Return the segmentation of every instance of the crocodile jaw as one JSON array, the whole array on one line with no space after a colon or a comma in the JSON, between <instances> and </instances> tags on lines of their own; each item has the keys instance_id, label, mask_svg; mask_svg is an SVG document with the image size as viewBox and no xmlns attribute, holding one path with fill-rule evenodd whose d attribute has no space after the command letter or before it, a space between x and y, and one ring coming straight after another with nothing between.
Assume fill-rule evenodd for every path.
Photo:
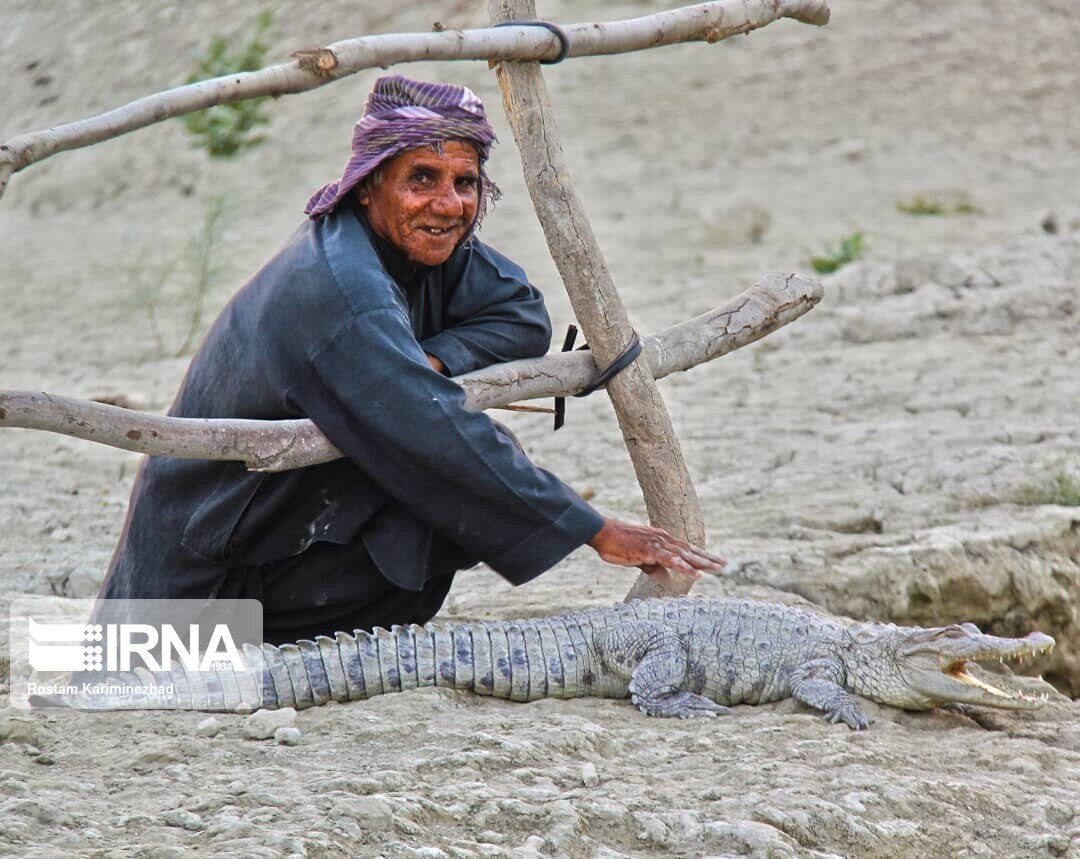
<instances>
[{"instance_id":1,"label":"crocodile jaw","mask_svg":"<svg viewBox=\"0 0 1080 859\"><path fill-rule=\"evenodd\" d=\"M980 679L969 672L967 663L961 663L947 670L947 676L971 688L974 693L975 698L967 697L973 693L964 693L964 697L957 695L955 699L965 703L974 703L994 707L1009 709L1039 709L1047 700L1047 694L1029 695L1019 690L1006 690Z\"/></svg>"},{"instance_id":2,"label":"crocodile jaw","mask_svg":"<svg viewBox=\"0 0 1080 859\"><path fill-rule=\"evenodd\" d=\"M1001 663L1012 662L1022 663L1025 659L1049 652L1054 646L1054 639L1041 633L1033 633L1022 639L997 639L984 650L972 649L961 656L955 653L933 653L927 650L901 657L902 673L914 691L928 700L924 706L934 707L939 704L956 702L1013 710L1033 710L1042 707L1047 699L1045 694L1031 695L1010 686L1008 678L1002 675L990 675L980 671L983 676L972 673L980 662L997 661Z\"/></svg>"}]
</instances>

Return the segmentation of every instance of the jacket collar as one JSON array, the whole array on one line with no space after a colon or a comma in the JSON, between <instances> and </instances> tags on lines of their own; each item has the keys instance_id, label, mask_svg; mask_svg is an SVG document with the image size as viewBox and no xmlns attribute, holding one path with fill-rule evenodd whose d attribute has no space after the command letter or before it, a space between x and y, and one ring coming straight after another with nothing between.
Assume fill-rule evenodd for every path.
<instances>
[{"instance_id":1,"label":"jacket collar","mask_svg":"<svg viewBox=\"0 0 1080 859\"><path fill-rule=\"evenodd\" d=\"M414 286L420 282L432 267L414 268L408 261L405 255L396 246L376 233L370 224L365 209L354 201L349 201L349 207L362 226L386 271L398 284L405 288Z\"/></svg>"}]
</instances>

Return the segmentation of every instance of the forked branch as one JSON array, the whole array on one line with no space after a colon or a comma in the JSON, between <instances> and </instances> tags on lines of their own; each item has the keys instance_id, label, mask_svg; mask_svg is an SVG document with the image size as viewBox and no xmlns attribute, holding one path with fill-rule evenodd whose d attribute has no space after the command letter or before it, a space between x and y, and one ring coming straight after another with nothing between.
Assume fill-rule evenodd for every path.
<instances>
[{"instance_id":1,"label":"forked branch","mask_svg":"<svg viewBox=\"0 0 1080 859\"><path fill-rule=\"evenodd\" d=\"M546 29L524 26L369 36L339 41L324 47L298 51L293 61L253 71L206 80L147 96L99 115L18 136L0 145L0 197L13 173L59 152L91 145L173 117L254 97L275 96L306 91L366 69L416 61L447 60L539 60L555 58L561 49L558 37ZM621 53L691 41L713 42L758 29L784 16L819 26L829 21L827 0L719 0L632 19L608 22L565 25L570 57Z\"/></svg>"}]
</instances>

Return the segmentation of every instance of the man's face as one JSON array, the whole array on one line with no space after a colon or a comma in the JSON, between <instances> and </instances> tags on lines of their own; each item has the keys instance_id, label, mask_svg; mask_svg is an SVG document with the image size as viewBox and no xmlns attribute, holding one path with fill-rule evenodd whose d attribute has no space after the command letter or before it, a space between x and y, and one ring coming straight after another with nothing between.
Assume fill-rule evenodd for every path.
<instances>
[{"instance_id":1,"label":"man's face","mask_svg":"<svg viewBox=\"0 0 1080 859\"><path fill-rule=\"evenodd\" d=\"M473 224L479 201L479 162L477 152L471 145L457 141L447 141L442 144L442 154L425 147L400 153L382 164L383 179L377 186L359 193L359 202L367 208L369 222L376 233L397 247L413 266L434 266L445 262Z\"/></svg>"}]
</instances>

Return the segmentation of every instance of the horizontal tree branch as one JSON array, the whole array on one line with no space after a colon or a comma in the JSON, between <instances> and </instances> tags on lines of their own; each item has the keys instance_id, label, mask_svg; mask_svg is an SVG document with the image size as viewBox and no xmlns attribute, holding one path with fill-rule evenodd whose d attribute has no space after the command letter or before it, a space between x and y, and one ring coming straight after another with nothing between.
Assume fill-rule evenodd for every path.
<instances>
[{"instance_id":1,"label":"horizontal tree branch","mask_svg":"<svg viewBox=\"0 0 1080 859\"><path fill-rule=\"evenodd\" d=\"M278 471L307 466L339 458L343 456L309 419L275 421L165 417L98 403L35 392L0 391L0 427L28 428L54 432L141 453L188 458L243 461L251 470ZM817 281L795 274L768 274L760 282L722 306L643 340L649 366L657 379L713 359L752 342L803 315L820 301L824 292ZM495 365L454 378L466 391L468 408L479 410L504 406L519 400L555 396L571 396L587 388L598 374L590 352L578 351Z\"/></svg>"},{"instance_id":2,"label":"horizontal tree branch","mask_svg":"<svg viewBox=\"0 0 1080 859\"><path fill-rule=\"evenodd\" d=\"M278 96L305 91L366 69L416 61L449 60L539 60L555 58L561 49L558 38L546 29L524 26L370 36L339 41L319 49L297 51L295 60L256 71L239 73L181 86L134 101L99 115L18 136L0 145L0 197L12 174L59 152L95 144L167 119L218 105L261 96ZM689 41L714 42L767 25L784 16L815 25L824 25L829 19L827 0L720 0L633 19L608 22L565 25L570 57L628 52Z\"/></svg>"}]
</instances>

